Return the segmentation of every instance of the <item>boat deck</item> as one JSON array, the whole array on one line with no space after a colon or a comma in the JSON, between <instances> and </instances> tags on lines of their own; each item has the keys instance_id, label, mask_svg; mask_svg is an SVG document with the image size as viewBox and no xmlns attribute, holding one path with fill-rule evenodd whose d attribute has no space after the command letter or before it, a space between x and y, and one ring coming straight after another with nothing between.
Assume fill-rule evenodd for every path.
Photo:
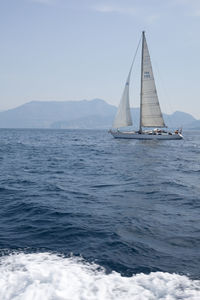
<instances>
[{"instance_id":1,"label":"boat deck","mask_svg":"<svg viewBox=\"0 0 200 300\"><path fill-rule=\"evenodd\" d=\"M154 140L178 140L183 139L183 138L182 134L178 133L164 132L159 133L151 132L144 132L140 133L135 131L129 132L113 131L111 130L110 132L113 136L115 138L131 139L135 139Z\"/></svg>"}]
</instances>

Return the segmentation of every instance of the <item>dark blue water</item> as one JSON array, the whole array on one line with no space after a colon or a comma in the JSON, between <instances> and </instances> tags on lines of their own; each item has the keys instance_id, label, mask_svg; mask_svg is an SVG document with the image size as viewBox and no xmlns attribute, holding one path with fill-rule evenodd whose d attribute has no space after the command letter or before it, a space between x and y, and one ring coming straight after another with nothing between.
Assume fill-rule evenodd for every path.
<instances>
[{"instance_id":1,"label":"dark blue water","mask_svg":"<svg viewBox=\"0 0 200 300\"><path fill-rule=\"evenodd\" d=\"M143 273L148 274L155 271L184 274L194 279L200 278L200 139L200 132L184 132L185 139L181 141L153 141L119 140L113 139L106 131L78 130L5 130L1 129L0 135L0 247L2 256L16 251L26 253L51 252L68 257L72 252L74 256L82 256L87 262L94 262L104 267L108 273L114 270L124 276L131 276L137 273Z\"/></svg>"}]
</instances>

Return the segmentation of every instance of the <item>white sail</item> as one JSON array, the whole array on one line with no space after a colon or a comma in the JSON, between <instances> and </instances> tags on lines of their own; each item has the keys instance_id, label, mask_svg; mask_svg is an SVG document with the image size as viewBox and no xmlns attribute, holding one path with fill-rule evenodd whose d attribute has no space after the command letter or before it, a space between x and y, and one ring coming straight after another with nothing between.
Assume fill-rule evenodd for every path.
<instances>
[{"instance_id":1,"label":"white sail","mask_svg":"<svg viewBox=\"0 0 200 300\"><path fill-rule=\"evenodd\" d=\"M133 64L132 63L129 73L125 86L122 96L113 124L112 128L118 128L123 127L130 126L132 125L132 121L130 109L129 98L129 85L132 68Z\"/></svg>"},{"instance_id":2,"label":"white sail","mask_svg":"<svg viewBox=\"0 0 200 300\"><path fill-rule=\"evenodd\" d=\"M141 86L141 103L140 107L141 111L140 118L140 130L141 128L142 127L166 127L164 123L163 117L161 111L159 103L155 84L152 68L150 57L147 45L145 36L143 31L142 55L142 63Z\"/></svg>"}]
</instances>

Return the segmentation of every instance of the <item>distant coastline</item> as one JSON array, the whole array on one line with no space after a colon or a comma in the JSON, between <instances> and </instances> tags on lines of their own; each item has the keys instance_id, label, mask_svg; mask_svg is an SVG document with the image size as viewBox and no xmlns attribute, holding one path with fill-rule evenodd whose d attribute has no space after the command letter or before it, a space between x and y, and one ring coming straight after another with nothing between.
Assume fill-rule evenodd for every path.
<instances>
[{"instance_id":1,"label":"distant coastline","mask_svg":"<svg viewBox=\"0 0 200 300\"><path fill-rule=\"evenodd\" d=\"M113 119L117 109L115 106L109 104L105 101L101 99L94 99L92 100L68 101L32 101L18 107L4 111L0 111L0 128L35 128L48 129L52 128L57 129L107 129L111 127ZM177 111L170 115L163 114L164 118L169 126L173 128L178 127L182 127L185 129L200 129L200 120L195 119L192 115L181 111ZM139 108L132 108L131 112L134 124L136 129L139 121Z\"/></svg>"}]
</instances>

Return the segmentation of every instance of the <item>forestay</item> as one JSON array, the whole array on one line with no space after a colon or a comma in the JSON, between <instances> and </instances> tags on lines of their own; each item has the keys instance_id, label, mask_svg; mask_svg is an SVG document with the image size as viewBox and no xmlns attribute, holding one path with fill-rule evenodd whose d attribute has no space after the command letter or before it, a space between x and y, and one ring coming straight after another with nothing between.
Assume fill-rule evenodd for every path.
<instances>
[{"instance_id":1,"label":"forestay","mask_svg":"<svg viewBox=\"0 0 200 300\"><path fill-rule=\"evenodd\" d=\"M163 117L161 111L159 103L155 84L152 68L150 57L144 33L143 32L143 36L142 59L142 65L141 88L141 120L140 127L166 127L164 123Z\"/></svg>"}]
</instances>

